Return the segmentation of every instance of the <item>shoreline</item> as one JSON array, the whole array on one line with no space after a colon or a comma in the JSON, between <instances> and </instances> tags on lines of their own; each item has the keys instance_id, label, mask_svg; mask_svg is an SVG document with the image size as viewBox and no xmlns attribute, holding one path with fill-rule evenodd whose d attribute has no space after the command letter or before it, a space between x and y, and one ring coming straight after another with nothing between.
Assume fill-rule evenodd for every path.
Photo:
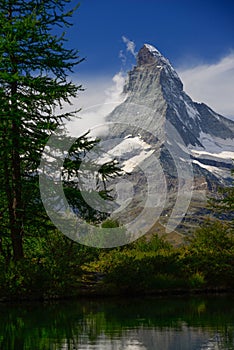
<instances>
[{"instance_id":1,"label":"shoreline","mask_svg":"<svg viewBox=\"0 0 234 350\"><path fill-rule=\"evenodd\" d=\"M95 291L87 293L81 292L75 295L66 295L60 296L56 295L52 296L40 296L32 295L28 297L18 296L12 297L8 297L4 296L0 297L0 304L15 303L15 302L19 303L38 302L44 303L48 302L73 301L81 299L90 300L99 299L108 300L112 298L125 298L152 297L181 297L186 296L190 297L195 296L215 296L234 295L234 288L214 287L207 288L200 289L171 289L173 290L165 289L166 290L161 289L148 291L137 292L135 293L124 291L120 293L108 293Z\"/></svg>"}]
</instances>

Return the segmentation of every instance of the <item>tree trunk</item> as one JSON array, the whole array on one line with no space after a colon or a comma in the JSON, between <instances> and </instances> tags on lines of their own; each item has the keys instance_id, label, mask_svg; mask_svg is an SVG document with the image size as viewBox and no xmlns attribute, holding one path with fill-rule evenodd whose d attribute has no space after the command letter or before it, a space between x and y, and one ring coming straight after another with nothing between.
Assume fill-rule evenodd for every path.
<instances>
[{"instance_id":1,"label":"tree trunk","mask_svg":"<svg viewBox=\"0 0 234 350\"><path fill-rule=\"evenodd\" d=\"M15 184L13 185L11 180L12 174L10 174L9 167L8 165L6 156L5 155L4 166L5 184L5 188L7 196L8 207L9 221L9 225L11 236L12 245L13 253L14 260L20 260L24 256L23 252L22 231L22 220L23 219L19 220L17 211L18 207L16 197L12 188Z\"/></svg>"},{"instance_id":2,"label":"tree trunk","mask_svg":"<svg viewBox=\"0 0 234 350\"><path fill-rule=\"evenodd\" d=\"M10 223L11 236L13 251L14 260L18 260L24 257L23 250L23 217L22 194L22 183L21 170L20 147L20 127L19 129L20 121L20 117L17 112L17 103L14 99L12 102L13 111L14 115L12 115L12 175L12 213ZM17 83L12 83L12 87L11 92L13 100L17 94Z\"/></svg>"},{"instance_id":3,"label":"tree trunk","mask_svg":"<svg viewBox=\"0 0 234 350\"><path fill-rule=\"evenodd\" d=\"M20 259L24 258L23 247L22 233L20 229L16 225L15 227L11 228L11 236L13 251L13 257L15 261L22 260Z\"/></svg>"},{"instance_id":4,"label":"tree trunk","mask_svg":"<svg viewBox=\"0 0 234 350\"><path fill-rule=\"evenodd\" d=\"M22 178L21 174L20 141L21 136L20 131L21 117L18 108L18 100L17 96L18 84L16 80L10 83L10 85L9 122L9 130L6 130L6 134L10 139L10 143L5 140L6 147L5 148L4 164L5 180L5 187L7 195L10 235L12 243L13 255L14 260L19 260L24 257L23 248L23 216L22 193ZM12 76L16 75L18 71L17 64L17 59L14 53L11 52L9 56L10 58L12 72ZM8 15L9 24L12 24L12 4L10 3Z\"/></svg>"},{"instance_id":5,"label":"tree trunk","mask_svg":"<svg viewBox=\"0 0 234 350\"><path fill-rule=\"evenodd\" d=\"M12 166L13 187L12 210L12 219L10 222L11 237L12 243L14 260L18 260L24 257L23 250L23 219L22 194L21 176L20 169L20 158L19 153L16 148L13 149ZM17 146L13 142L13 147Z\"/></svg>"}]
</instances>

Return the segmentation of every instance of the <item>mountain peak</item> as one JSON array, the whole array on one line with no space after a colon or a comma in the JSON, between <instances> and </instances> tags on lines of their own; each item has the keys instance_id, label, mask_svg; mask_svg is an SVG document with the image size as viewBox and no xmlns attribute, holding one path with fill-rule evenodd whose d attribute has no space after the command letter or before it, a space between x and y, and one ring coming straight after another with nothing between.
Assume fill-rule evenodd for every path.
<instances>
[{"instance_id":1,"label":"mountain peak","mask_svg":"<svg viewBox=\"0 0 234 350\"><path fill-rule=\"evenodd\" d=\"M156 49L153 45L145 43L141 49L139 51L137 57L137 69L143 70L145 66L146 67L152 67L153 70L157 70L161 71L162 81L164 81L164 85L166 86L170 85L170 86L174 85L179 91L183 91L183 85L177 73L171 64L168 59L163 56L158 49Z\"/></svg>"},{"instance_id":2,"label":"mountain peak","mask_svg":"<svg viewBox=\"0 0 234 350\"><path fill-rule=\"evenodd\" d=\"M178 77L177 73L167 58L164 57L158 49L156 49L153 45L145 43L141 49L139 51L137 57L137 67L142 66L155 64L159 69L165 68L163 69L169 74L171 78L174 78L180 81L181 85L183 85L182 84L179 77Z\"/></svg>"},{"instance_id":3,"label":"mountain peak","mask_svg":"<svg viewBox=\"0 0 234 350\"><path fill-rule=\"evenodd\" d=\"M149 64L152 64L156 62L156 58L155 54L158 53L160 54L158 50L151 45L147 44L143 44L145 45L139 50L137 57L137 62L138 66Z\"/></svg>"},{"instance_id":4,"label":"mountain peak","mask_svg":"<svg viewBox=\"0 0 234 350\"><path fill-rule=\"evenodd\" d=\"M169 61L160 53L160 51L150 44L144 44L142 48L139 51L137 57L137 61L138 65L142 65L156 63L158 64L169 65L171 66Z\"/></svg>"}]
</instances>

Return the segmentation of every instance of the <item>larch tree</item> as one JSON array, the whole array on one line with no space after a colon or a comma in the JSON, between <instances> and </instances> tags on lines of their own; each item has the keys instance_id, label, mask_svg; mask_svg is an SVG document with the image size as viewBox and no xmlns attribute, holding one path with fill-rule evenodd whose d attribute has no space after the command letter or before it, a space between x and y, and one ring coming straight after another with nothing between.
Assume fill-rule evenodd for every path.
<instances>
[{"instance_id":1,"label":"larch tree","mask_svg":"<svg viewBox=\"0 0 234 350\"><path fill-rule=\"evenodd\" d=\"M78 51L66 48L66 42L64 28L71 26L69 20L75 9L67 10L72 0L0 0L0 112L1 116L0 125L0 140L1 168L0 172L1 188L1 217L4 222L1 240L7 232L9 238L14 260L19 260L24 256L23 245L23 237L25 228L26 216L35 215L33 212L28 214L27 210L31 194L38 190L38 182L35 178L43 149L49 137L57 127L63 124L65 120L75 115L77 111L66 113L61 108L64 103L70 103L71 98L76 97L82 87L72 82L69 77L76 65L81 62ZM85 135L82 148L89 150L93 143Z\"/></svg>"}]
</instances>

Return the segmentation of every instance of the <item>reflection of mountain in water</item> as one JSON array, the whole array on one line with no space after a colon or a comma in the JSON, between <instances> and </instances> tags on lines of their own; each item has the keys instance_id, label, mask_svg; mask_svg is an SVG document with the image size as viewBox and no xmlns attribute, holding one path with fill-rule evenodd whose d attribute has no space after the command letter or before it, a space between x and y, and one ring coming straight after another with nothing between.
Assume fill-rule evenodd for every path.
<instances>
[{"instance_id":1,"label":"reflection of mountain in water","mask_svg":"<svg viewBox=\"0 0 234 350\"><path fill-rule=\"evenodd\" d=\"M217 334L212 334L211 332L198 329L189 328L185 325L176 329L148 329L140 328L137 330L127 330L122 333L121 337L115 336L111 339L105 335L101 335L93 347L90 343L89 347L84 346L81 348L79 347L75 349L79 349L108 350L209 350L226 349L221 346L221 337ZM68 349L65 346L64 349Z\"/></svg>"}]
</instances>

